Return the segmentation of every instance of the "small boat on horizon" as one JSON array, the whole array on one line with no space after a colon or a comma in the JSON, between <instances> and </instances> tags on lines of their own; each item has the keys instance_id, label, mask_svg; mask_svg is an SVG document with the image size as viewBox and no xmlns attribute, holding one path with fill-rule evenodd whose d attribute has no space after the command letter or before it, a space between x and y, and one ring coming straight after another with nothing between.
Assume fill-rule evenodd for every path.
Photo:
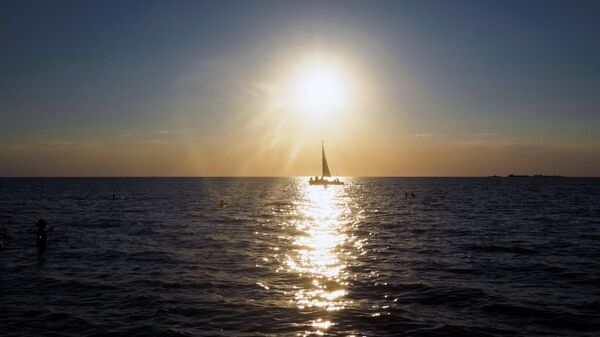
<instances>
[{"instance_id":1,"label":"small boat on horizon","mask_svg":"<svg viewBox=\"0 0 600 337\"><path fill-rule=\"evenodd\" d=\"M319 176L311 177L309 181L309 185L319 185L323 186L334 185L344 185L344 183L337 178L333 180L329 180L324 178L326 177L331 178L331 173L327 163L324 147L324 141L322 141L322 175L319 179Z\"/></svg>"}]
</instances>

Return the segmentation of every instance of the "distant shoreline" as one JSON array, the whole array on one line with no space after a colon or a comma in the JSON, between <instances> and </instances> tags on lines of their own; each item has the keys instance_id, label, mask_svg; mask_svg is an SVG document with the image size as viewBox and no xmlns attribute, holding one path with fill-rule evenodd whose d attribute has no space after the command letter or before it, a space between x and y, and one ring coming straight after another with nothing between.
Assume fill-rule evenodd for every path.
<instances>
[{"instance_id":1,"label":"distant shoreline","mask_svg":"<svg viewBox=\"0 0 600 337\"><path fill-rule=\"evenodd\" d=\"M510 178L565 178L565 176L559 175L544 175L540 174L530 175L524 175L510 174L505 177ZM489 176L491 177L498 178L503 176L493 175L495 176Z\"/></svg>"}]
</instances>

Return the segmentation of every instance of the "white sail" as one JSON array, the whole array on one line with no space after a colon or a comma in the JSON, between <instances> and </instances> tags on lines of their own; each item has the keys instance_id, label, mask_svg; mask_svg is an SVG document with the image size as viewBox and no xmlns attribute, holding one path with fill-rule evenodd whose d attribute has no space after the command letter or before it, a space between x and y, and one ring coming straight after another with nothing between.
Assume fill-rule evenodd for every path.
<instances>
[{"instance_id":1,"label":"white sail","mask_svg":"<svg viewBox=\"0 0 600 337\"><path fill-rule=\"evenodd\" d=\"M322 176L325 177L331 177L331 175L327 162L324 149L324 145L322 142Z\"/></svg>"}]
</instances>

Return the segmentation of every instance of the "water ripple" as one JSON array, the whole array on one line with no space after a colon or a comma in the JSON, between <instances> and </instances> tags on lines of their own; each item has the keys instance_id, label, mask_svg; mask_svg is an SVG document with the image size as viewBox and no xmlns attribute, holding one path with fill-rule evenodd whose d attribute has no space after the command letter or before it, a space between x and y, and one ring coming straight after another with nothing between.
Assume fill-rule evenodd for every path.
<instances>
[{"instance_id":1,"label":"water ripple","mask_svg":"<svg viewBox=\"0 0 600 337\"><path fill-rule=\"evenodd\" d=\"M558 335L594 336L600 333L599 295L600 269L600 179L372 178L347 179L345 186L310 186L301 178L76 178L70 179L0 179L0 220L10 231L0 256L0 330L3 336L43 335L86 336L453 336ZM56 229L50 233L49 248L41 255L33 245L34 222L43 217ZM228 204L223 210L215 206L223 198ZM408 191L416 193L414 199L403 194Z\"/></svg>"}]
</instances>

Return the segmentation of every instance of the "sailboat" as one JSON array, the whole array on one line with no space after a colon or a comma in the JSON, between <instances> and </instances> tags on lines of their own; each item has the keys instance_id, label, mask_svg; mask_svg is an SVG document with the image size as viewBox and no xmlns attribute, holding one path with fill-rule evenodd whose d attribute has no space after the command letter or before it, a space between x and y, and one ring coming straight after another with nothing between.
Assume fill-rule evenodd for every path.
<instances>
[{"instance_id":1,"label":"sailboat","mask_svg":"<svg viewBox=\"0 0 600 337\"><path fill-rule=\"evenodd\" d=\"M324 141L322 141L322 175L319 179L319 177L310 178L309 183L311 185L321 185L325 186L330 185L342 185L345 184L337 178L333 180L324 179L327 177L331 177L331 173L328 166L325 154L324 145Z\"/></svg>"}]
</instances>

